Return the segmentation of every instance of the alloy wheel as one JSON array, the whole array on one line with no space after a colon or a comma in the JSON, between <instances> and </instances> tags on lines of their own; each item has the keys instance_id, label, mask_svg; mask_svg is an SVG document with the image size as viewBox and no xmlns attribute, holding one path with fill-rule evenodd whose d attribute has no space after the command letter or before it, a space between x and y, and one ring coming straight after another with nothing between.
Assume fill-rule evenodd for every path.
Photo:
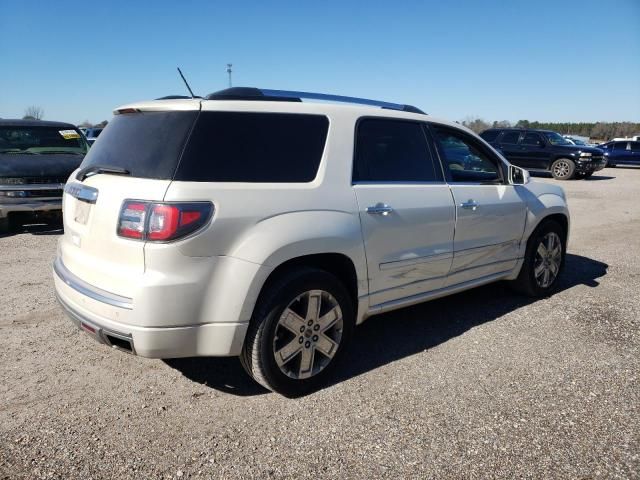
<instances>
[{"instance_id":1,"label":"alloy wheel","mask_svg":"<svg viewBox=\"0 0 640 480\"><path fill-rule=\"evenodd\" d=\"M569 175L571 168L568 162L563 160L556 162L553 167L553 172L555 177L563 178Z\"/></svg>"},{"instance_id":2,"label":"alloy wheel","mask_svg":"<svg viewBox=\"0 0 640 480\"><path fill-rule=\"evenodd\" d=\"M560 269L562 258L562 244L559 235L554 232L549 232L543 237L538 246L535 255L534 272L535 280L539 287L543 288L547 288L555 281Z\"/></svg>"},{"instance_id":3,"label":"alloy wheel","mask_svg":"<svg viewBox=\"0 0 640 480\"><path fill-rule=\"evenodd\" d=\"M278 321L273 342L273 354L277 365L282 373L293 379L304 379L316 375L329 365L336 354L341 343L344 323L342 311L338 302L331 294L323 290L310 290L298 296L284 309Z\"/></svg>"}]
</instances>

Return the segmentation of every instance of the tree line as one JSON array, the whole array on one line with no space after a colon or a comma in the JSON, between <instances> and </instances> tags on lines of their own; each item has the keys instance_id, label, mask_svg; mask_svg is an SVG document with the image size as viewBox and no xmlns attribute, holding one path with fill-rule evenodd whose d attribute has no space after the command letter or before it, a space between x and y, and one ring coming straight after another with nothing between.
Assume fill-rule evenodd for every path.
<instances>
[{"instance_id":1,"label":"tree line","mask_svg":"<svg viewBox=\"0 0 640 480\"><path fill-rule=\"evenodd\" d=\"M524 120L520 120L514 124L507 120L488 122L481 118L468 118L460 122L458 122L477 133L480 133L489 128L506 128L510 127L523 128L543 129L555 131L562 134L570 134L587 137L594 139L606 141L618 137L627 137L640 134L640 123L628 122L543 122Z\"/></svg>"}]
</instances>

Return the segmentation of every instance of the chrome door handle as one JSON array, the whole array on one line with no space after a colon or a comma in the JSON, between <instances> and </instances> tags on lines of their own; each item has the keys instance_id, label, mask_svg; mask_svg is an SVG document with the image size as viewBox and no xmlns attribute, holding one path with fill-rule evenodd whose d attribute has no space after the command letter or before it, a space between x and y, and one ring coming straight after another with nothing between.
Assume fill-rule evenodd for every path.
<instances>
[{"instance_id":1,"label":"chrome door handle","mask_svg":"<svg viewBox=\"0 0 640 480\"><path fill-rule=\"evenodd\" d=\"M381 215L386 216L390 213L393 212L393 208L386 204L382 203L378 203L374 206L370 206L366 208L366 212L373 215Z\"/></svg>"},{"instance_id":2,"label":"chrome door handle","mask_svg":"<svg viewBox=\"0 0 640 480\"><path fill-rule=\"evenodd\" d=\"M463 203L460 204L460 207L474 211L479 207L479 204L473 200L471 199L470 198L467 202Z\"/></svg>"}]
</instances>

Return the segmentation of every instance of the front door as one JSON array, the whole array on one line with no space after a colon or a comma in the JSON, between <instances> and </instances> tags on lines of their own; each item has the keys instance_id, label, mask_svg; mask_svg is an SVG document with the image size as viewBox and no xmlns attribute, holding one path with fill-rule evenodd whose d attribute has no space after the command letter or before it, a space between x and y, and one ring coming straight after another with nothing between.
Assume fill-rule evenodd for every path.
<instances>
[{"instance_id":1,"label":"front door","mask_svg":"<svg viewBox=\"0 0 640 480\"><path fill-rule=\"evenodd\" d=\"M524 168L544 170L548 170L551 156L544 139L539 133L533 132L526 132L520 140L520 145L522 164Z\"/></svg>"},{"instance_id":2,"label":"front door","mask_svg":"<svg viewBox=\"0 0 640 480\"><path fill-rule=\"evenodd\" d=\"M356 149L353 178L366 254L369 280L370 306L374 306L437 289L443 286L452 263L455 209L451 193L443 179L441 169L433 160L422 124L418 122L366 117L357 124Z\"/></svg>"},{"instance_id":3,"label":"front door","mask_svg":"<svg viewBox=\"0 0 640 480\"><path fill-rule=\"evenodd\" d=\"M506 172L500 159L475 138L465 132L451 127L433 126L432 130L440 157L455 201L457 218L454 242L454 256L450 273L445 286L454 285L509 271L516 266L526 218L526 204L519 189L525 187L509 185L507 181ZM464 169L460 169L457 159L462 156L467 158Z\"/></svg>"}]
</instances>

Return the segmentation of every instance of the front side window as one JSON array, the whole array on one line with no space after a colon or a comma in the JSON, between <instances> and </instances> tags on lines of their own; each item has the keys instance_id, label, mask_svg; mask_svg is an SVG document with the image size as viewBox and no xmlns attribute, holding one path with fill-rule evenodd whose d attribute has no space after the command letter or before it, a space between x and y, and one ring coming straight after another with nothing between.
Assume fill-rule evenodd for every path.
<instances>
[{"instance_id":1,"label":"front side window","mask_svg":"<svg viewBox=\"0 0 640 480\"><path fill-rule=\"evenodd\" d=\"M538 134L536 133L530 132L525 134L523 138L521 143L524 145L535 146L540 146L544 145L542 137Z\"/></svg>"},{"instance_id":2,"label":"front side window","mask_svg":"<svg viewBox=\"0 0 640 480\"><path fill-rule=\"evenodd\" d=\"M353 182L432 182L438 180L433 159L430 152L422 125L416 122L381 119L363 119L358 123L356 137L356 148L353 175Z\"/></svg>"},{"instance_id":3,"label":"front side window","mask_svg":"<svg viewBox=\"0 0 640 480\"><path fill-rule=\"evenodd\" d=\"M544 132L544 134L548 140L551 145L574 145L570 141L566 139L559 134L555 132Z\"/></svg>"},{"instance_id":4,"label":"front side window","mask_svg":"<svg viewBox=\"0 0 640 480\"><path fill-rule=\"evenodd\" d=\"M520 136L520 132L516 131L508 131L503 134L501 141L501 143L506 144L517 144Z\"/></svg>"},{"instance_id":5,"label":"front side window","mask_svg":"<svg viewBox=\"0 0 640 480\"><path fill-rule=\"evenodd\" d=\"M78 130L61 127L37 126L0 126L0 154L26 155L49 154L72 154L85 155L88 148L83 136Z\"/></svg>"},{"instance_id":6,"label":"front side window","mask_svg":"<svg viewBox=\"0 0 640 480\"><path fill-rule=\"evenodd\" d=\"M476 140L463 132L443 127L435 127L434 132L442 161L450 181L455 182L490 183L501 181L501 175L496 159L492 159Z\"/></svg>"}]
</instances>

